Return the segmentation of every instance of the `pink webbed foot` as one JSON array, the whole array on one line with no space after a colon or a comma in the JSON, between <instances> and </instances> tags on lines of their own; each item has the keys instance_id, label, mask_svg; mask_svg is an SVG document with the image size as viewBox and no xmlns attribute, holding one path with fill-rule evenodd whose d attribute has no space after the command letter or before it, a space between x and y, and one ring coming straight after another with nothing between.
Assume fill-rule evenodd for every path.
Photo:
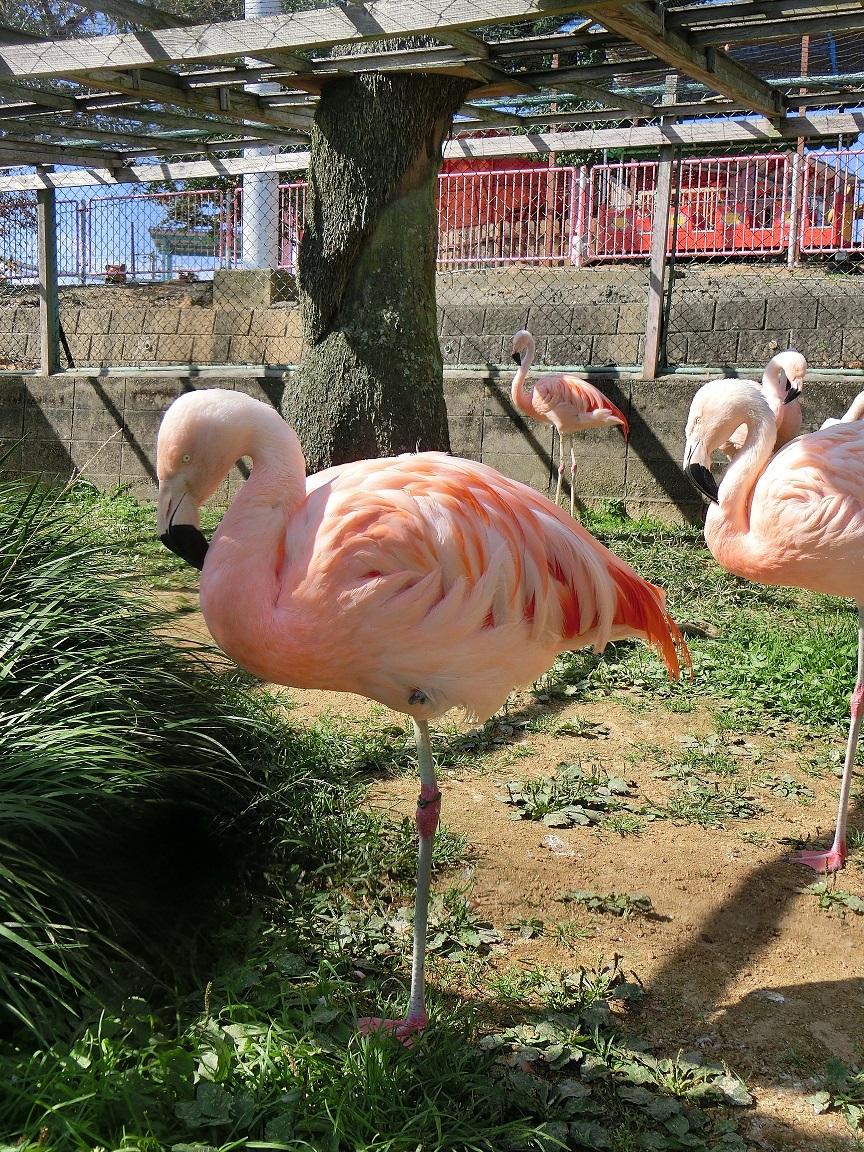
<instances>
[{"instance_id":1,"label":"pink webbed foot","mask_svg":"<svg viewBox=\"0 0 864 1152\"><path fill-rule=\"evenodd\" d=\"M424 1031L428 1023L428 1018L423 1014L401 1020L378 1018L362 1018L358 1020L358 1030L360 1034L365 1036L374 1033L386 1033L394 1035L407 1049L413 1047L415 1041Z\"/></svg>"},{"instance_id":2,"label":"pink webbed foot","mask_svg":"<svg viewBox=\"0 0 864 1152\"><path fill-rule=\"evenodd\" d=\"M847 849L844 841L828 850L820 851L805 850L793 853L787 858L791 863L803 864L820 873L827 873L834 872L844 867L847 857Z\"/></svg>"}]
</instances>

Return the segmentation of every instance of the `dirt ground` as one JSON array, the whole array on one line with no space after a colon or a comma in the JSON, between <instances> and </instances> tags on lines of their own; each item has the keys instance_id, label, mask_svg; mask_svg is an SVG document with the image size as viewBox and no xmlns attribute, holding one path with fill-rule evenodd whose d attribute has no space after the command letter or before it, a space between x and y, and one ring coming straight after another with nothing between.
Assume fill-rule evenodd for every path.
<instances>
[{"instance_id":1,"label":"dirt ground","mask_svg":"<svg viewBox=\"0 0 864 1152\"><path fill-rule=\"evenodd\" d=\"M549 828L538 822L510 820L514 808L498 800L503 784L520 776L549 775L561 761L581 761L637 783L642 799L663 799L669 786L652 775L658 764L644 753L644 745L681 750L693 735L710 735L715 728L707 708L680 715L659 706L640 712L611 699L597 703L566 706L557 716L557 728L575 718L596 725L589 737L515 730L501 752L502 768L464 768L441 773L443 823L466 834L477 853L471 891L479 919L491 921L505 939L496 949L500 964L586 966L620 955L623 968L641 981L648 996L631 1014L627 1029L652 1042L655 1056L696 1051L744 1076L756 1104L738 1115L747 1143L754 1148L818 1150L860 1147L839 1113L817 1115L805 1098L820 1087L813 1078L833 1056L852 1066L864 1066L864 915L839 915L820 909L816 898L799 890L819 878L808 869L785 862L786 840L832 833L838 780L827 769L823 779L800 776L817 794L808 806L756 789L752 792L768 810L754 820L730 821L724 830L656 820L642 834L622 836L585 827ZM293 717L311 719L325 713L383 724L405 724L404 718L354 697L292 690ZM728 737L728 749L743 765L776 775L796 770L796 754L788 749L788 732ZM557 894L571 889L649 894L656 915L629 919L577 910L556 900ZM504 926L520 919L540 919L551 925L575 917L590 934L565 948L547 936L527 940ZM370 803L395 815L413 814L418 786L410 776L376 782ZM864 860L859 850L836 881L837 888L864 897ZM508 749L520 749L520 759L507 765ZM759 833L756 844L742 839L740 833ZM513 713L499 722L512 730ZM523 716L544 707L531 702Z\"/></svg>"},{"instance_id":2,"label":"dirt ground","mask_svg":"<svg viewBox=\"0 0 864 1152\"><path fill-rule=\"evenodd\" d=\"M787 862L788 840L832 838L839 781L827 766L818 777L803 770L814 761L841 758L845 733L824 742L780 726L719 739L718 753L736 759L740 777L790 774L816 793L806 805L755 786L751 793L766 810L753 819L728 821L724 829L656 819L641 834L624 836L590 827L550 828L539 822L510 819L515 808L498 800L513 779L551 775L562 760L597 766L636 785L642 802L665 800L671 784L653 775L666 752L673 761L693 739L715 733L713 713L702 702L686 714L648 703L638 690L632 701L611 697L592 703L541 703L530 695L511 697L509 712L499 715L500 749L470 767L441 771L442 823L466 835L475 852L469 893L479 919L492 922L505 939L493 951L500 966L552 964L570 970L619 957L622 968L645 987L645 1000L630 1010L626 1030L650 1042L656 1057L694 1051L744 1077L755 1104L736 1114L749 1147L778 1152L834 1152L862 1148L839 1112L817 1114L806 1098L823 1086L817 1078L832 1056L857 1071L864 1066L864 915L823 910L804 888L820 879L816 872ZM353 695L277 688L291 699L291 721L311 723L327 715L360 725L407 726L406 718ZM624 919L561 903L555 896L573 889L649 895L655 914ZM369 804L396 817L414 814L418 788L409 775L375 781ZM548 935L526 940L506 925L532 918L553 925L572 918L588 933L566 948ZM864 898L864 850L858 849L835 881L835 888ZM555 713L548 731L523 731L519 721ZM851 825L863 824L859 768L851 806ZM182 617L190 635L208 635L198 612ZM438 880L439 891L452 885L453 877Z\"/></svg>"}]
</instances>

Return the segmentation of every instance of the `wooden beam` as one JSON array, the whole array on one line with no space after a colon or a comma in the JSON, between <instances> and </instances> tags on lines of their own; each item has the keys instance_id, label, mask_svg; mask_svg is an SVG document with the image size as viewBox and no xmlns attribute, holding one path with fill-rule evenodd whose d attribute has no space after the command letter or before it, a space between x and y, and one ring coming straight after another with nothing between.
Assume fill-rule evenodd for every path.
<instances>
[{"instance_id":1,"label":"wooden beam","mask_svg":"<svg viewBox=\"0 0 864 1152\"><path fill-rule=\"evenodd\" d=\"M162 9L139 0L76 0L86 11L99 13L146 28L184 27L194 23L193 19Z\"/></svg>"},{"instance_id":2,"label":"wooden beam","mask_svg":"<svg viewBox=\"0 0 864 1152\"><path fill-rule=\"evenodd\" d=\"M267 124L307 134L311 128L312 114L284 113L267 107L263 99L253 94L231 89L227 100L220 99L219 92L193 91L182 85L182 80L171 73L148 70L142 73L105 71L91 72L75 78L90 87L125 94L141 100L185 108L195 111L214 114L227 119Z\"/></svg>"},{"instance_id":3,"label":"wooden beam","mask_svg":"<svg viewBox=\"0 0 864 1152\"><path fill-rule=\"evenodd\" d=\"M54 172L39 172L35 174L0 177L0 192L31 190L46 187L65 188L112 187L173 180L182 180L202 177L215 179L220 177L241 175L252 172L305 172L309 163L309 151L256 157L246 157L224 160L217 158L186 162L133 165L114 170L93 167L76 171Z\"/></svg>"},{"instance_id":4,"label":"wooden beam","mask_svg":"<svg viewBox=\"0 0 864 1152\"><path fill-rule=\"evenodd\" d=\"M668 66L653 55L647 54L638 58L598 64L582 65L532 71L522 74L527 81L535 85L545 87L554 86L552 81L559 80L563 82L571 81L578 83L609 79L634 73L668 73Z\"/></svg>"},{"instance_id":5,"label":"wooden beam","mask_svg":"<svg viewBox=\"0 0 864 1152\"><path fill-rule=\"evenodd\" d=\"M7 96L13 101L17 100L28 101L49 109L61 111L76 111L77 109L75 97L61 94L55 92L14 83L10 82L0 82L0 95ZM5 105L0 105L0 114L4 109Z\"/></svg>"},{"instance_id":6,"label":"wooden beam","mask_svg":"<svg viewBox=\"0 0 864 1152\"><path fill-rule=\"evenodd\" d=\"M462 52L480 59L489 59L490 53L490 46L479 37L468 33L453 30L440 33L436 38Z\"/></svg>"},{"instance_id":7,"label":"wooden beam","mask_svg":"<svg viewBox=\"0 0 864 1152\"><path fill-rule=\"evenodd\" d=\"M657 179L652 220L652 237L649 272L649 287L646 317L646 332L642 374L645 380L655 379L661 366L661 341L666 265L666 252L673 183L673 170L674 148L665 144L659 150Z\"/></svg>"},{"instance_id":8,"label":"wooden beam","mask_svg":"<svg viewBox=\"0 0 864 1152\"><path fill-rule=\"evenodd\" d=\"M656 11L644 3L628 4L620 9L615 5L600 2L582 7L582 11L592 16L605 27L645 49L683 74L769 118L783 115L785 108L782 96L763 80L720 49L694 47L683 34L665 27L662 8Z\"/></svg>"},{"instance_id":9,"label":"wooden beam","mask_svg":"<svg viewBox=\"0 0 864 1152\"><path fill-rule=\"evenodd\" d=\"M749 21L733 25L718 26L689 33L688 38L693 45L700 46L715 44L790 40L799 42L802 35L820 35L851 30L856 31L864 30L864 8L856 12L833 16L812 15L791 19Z\"/></svg>"},{"instance_id":10,"label":"wooden beam","mask_svg":"<svg viewBox=\"0 0 864 1152\"><path fill-rule=\"evenodd\" d=\"M123 155L117 151L101 150L96 148L72 147L56 144L11 141L7 142L0 137L0 166L35 165L54 164L105 167L121 167L125 162Z\"/></svg>"},{"instance_id":11,"label":"wooden beam","mask_svg":"<svg viewBox=\"0 0 864 1152\"><path fill-rule=\"evenodd\" d=\"M684 5L666 11L666 27L694 29L705 24L721 24L740 19L745 20L759 16L769 19L795 18L804 14L811 14L829 19L842 12L854 12L858 7L857 2L820 4L817 0L722 0L709 6L703 3Z\"/></svg>"},{"instance_id":12,"label":"wooden beam","mask_svg":"<svg viewBox=\"0 0 864 1152\"><path fill-rule=\"evenodd\" d=\"M765 118L622 128L591 129L579 132L561 132L450 140L444 145L445 158L500 156L546 156L551 151L586 151L605 148L617 150L657 149L667 144L695 147L749 143L763 145L786 139L855 136L864 130L864 112L788 117L774 123ZM110 170L83 166L78 170L0 177L0 192L45 188L105 187L201 177L212 178L238 175L248 172L303 172L308 168L309 154L306 150L262 157L216 158L184 162L135 165ZM668 107L668 114L674 114L679 106Z\"/></svg>"},{"instance_id":13,"label":"wooden beam","mask_svg":"<svg viewBox=\"0 0 864 1152\"><path fill-rule=\"evenodd\" d=\"M35 45L23 44L0 46L0 75L23 77L60 76L88 76L93 70L139 68L250 56L277 49L300 51L330 45L436 33L532 18L569 15L581 9L569 0L371 0L366 5L347 3L319 9L292 12L283 15L109 36L61 40Z\"/></svg>"},{"instance_id":14,"label":"wooden beam","mask_svg":"<svg viewBox=\"0 0 864 1152\"><path fill-rule=\"evenodd\" d=\"M113 95L93 97L65 97L56 110L85 115L109 109L114 111L117 119L130 120L149 125L156 124L193 133L237 132L238 128L237 120L212 115L198 114L185 115L142 107L138 101L127 95ZM5 121L15 120L26 123L32 119L38 120L33 130L37 132L41 130L38 126L39 118L54 114L55 103L42 104L42 91L20 85L0 85L0 89L7 88L22 96L37 96L38 102L14 104L0 104L0 126ZM249 129L262 140L285 144L287 132L256 123Z\"/></svg>"},{"instance_id":15,"label":"wooden beam","mask_svg":"<svg viewBox=\"0 0 864 1152\"><path fill-rule=\"evenodd\" d=\"M591 84L565 80L556 86L564 91L605 106L620 109L628 115L643 118L653 117L656 113L653 105L633 98L624 94L611 91ZM550 87L553 82L550 78Z\"/></svg>"}]
</instances>

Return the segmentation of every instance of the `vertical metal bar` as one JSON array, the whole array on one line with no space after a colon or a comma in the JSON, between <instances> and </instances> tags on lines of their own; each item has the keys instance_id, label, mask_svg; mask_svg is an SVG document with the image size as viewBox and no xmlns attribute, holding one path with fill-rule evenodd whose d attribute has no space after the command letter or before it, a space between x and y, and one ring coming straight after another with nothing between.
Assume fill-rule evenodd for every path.
<instances>
[{"instance_id":1,"label":"vertical metal bar","mask_svg":"<svg viewBox=\"0 0 864 1152\"><path fill-rule=\"evenodd\" d=\"M657 376L661 361L661 335L669 221L672 196L672 179L674 148L668 144L660 147L652 229L652 235L645 345L642 373L644 379L653 380Z\"/></svg>"},{"instance_id":2,"label":"vertical metal bar","mask_svg":"<svg viewBox=\"0 0 864 1152\"><path fill-rule=\"evenodd\" d=\"M796 151L792 156L791 188L790 195L789 234L787 253L787 265L791 267L797 262L799 251L799 228L804 216L802 209L801 180L802 154Z\"/></svg>"},{"instance_id":3,"label":"vertical metal bar","mask_svg":"<svg viewBox=\"0 0 864 1152\"><path fill-rule=\"evenodd\" d=\"M56 197L53 186L37 189L38 284L40 324L40 372L46 376L59 371L59 301L57 267Z\"/></svg>"}]
</instances>

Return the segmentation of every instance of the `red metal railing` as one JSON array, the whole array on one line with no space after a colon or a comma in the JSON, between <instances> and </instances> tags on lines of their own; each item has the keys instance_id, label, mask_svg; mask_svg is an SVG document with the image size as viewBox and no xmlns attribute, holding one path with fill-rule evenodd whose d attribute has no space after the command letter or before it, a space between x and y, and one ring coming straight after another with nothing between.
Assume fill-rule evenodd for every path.
<instances>
[{"instance_id":1,"label":"red metal railing","mask_svg":"<svg viewBox=\"0 0 864 1152\"><path fill-rule=\"evenodd\" d=\"M862 168L864 154L846 149L807 154L804 168L801 199L802 203L800 237L800 249L805 252L851 252L864 250L864 174Z\"/></svg>"},{"instance_id":2,"label":"red metal railing","mask_svg":"<svg viewBox=\"0 0 864 1152\"><path fill-rule=\"evenodd\" d=\"M790 233L790 188L788 156L779 155L683 160L675 173L674 209L668 226L667 251L679 254L743 256L782 253L788 248ZM658 166L654 161L596 165L591 172L590 209L585 249L588 259L601 260L641 257L650 253Z\"/></svg>"},{"instance_id":3,"label":"red metal railing","mask_svg":"<svg viewBox=\"0 0 864 1152\"><path fill-rule=\"evenodd\" d=\"M482 171L467 161L441 174L438 185L439 268L448 269L520 264L576 264L645 258L650 253L658 167L652 160L552 168L532 162L488 162ZM666 250L681 255L743 257L786 253L790 255L864 251L864 151L836 150L810 153L803 157L784 154L682 160L673 173L673 205ZM192 277L242 265L243 192L239 189L108 196L58 203L61 220L58 235L62 279L83 282L106 279ZM279 266L296 272L305 201L305 181L279 185ZM32 279L34 272L27 221L17 231L7 224L6 249L15 256L0 271L5 280Z\"/></svg>"}]
</instances>

